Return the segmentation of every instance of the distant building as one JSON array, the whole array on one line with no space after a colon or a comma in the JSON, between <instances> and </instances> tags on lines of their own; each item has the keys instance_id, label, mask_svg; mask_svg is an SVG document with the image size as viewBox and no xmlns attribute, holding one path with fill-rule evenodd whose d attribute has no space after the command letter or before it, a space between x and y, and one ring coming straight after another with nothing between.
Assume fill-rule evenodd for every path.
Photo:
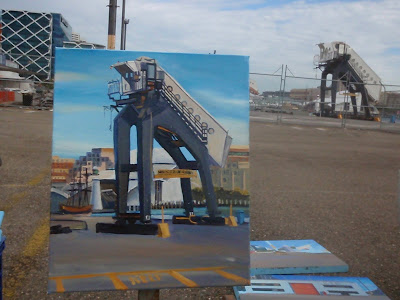
<instances>
[{"instance_id":1,"label":"distant building","mask_svg":"<svg viewBox=\"0 0 400 300\"><path fill-rule=\"evenodd\" d=\"M113 148L93 148L91 152L87 152L85 156L80 156L78 160L76 160L74 165L70 172L70 176L76 181L79 181L80 177L80 173L85 176L86 170L89 175L95 174L100 171L103 171L109 169L113 169L115 160L114 157L114 152ZM81 178L83 180L85 179Z\"/></svg>"},{"instance_id":2,"label":"distant building","mask_svg":"<svg viewBox=\"0 0 400 300\"><path fill-rule=\"evenodd\" d=\"M381 105L385 106L385 107L400 108L400 93L398 92L390 91L385 93L383 92L382 92L380 97L381 103Z\"/></svg>"},{"instance_id":3,"label":"distant building","mask_svg":"<svg viewBox=\"0 0 400 300\"><path fill-rule=\"evenodd\" d=\"M64 41L63 43L63 47L66 48L72 48L91 49L105 49L105 46L103 45L88 42L81 37L78 33L74 33L74 31L72 34L71 41Z\"/></svg>"},{"instance_id":4,"label":"distant building","mask_svg":"<svg viewBox=\"0 0 400 300\"><path fill-rule=\"evenodd\" d=\"M239 189L242 191L248 191L249 187L249 146L232 146L229 151L227 162L225 168L212 167L211 172L214 186L221 187L227 190L232 190Z\"/></svg>"},{"instance_id":5,"label":"distant building","mask_svg":"<svg viewBox=\"0 0 400 300\"><path fill-rule=\"evenodd\" d=\"M58 182L59 183L67 183L68 181L70 172L73 168L75 163L75 159L71 158L61 158L58 156L54 156L53 155L52 160L51 181L54 183Z\"/></svg>"},{"instance_id":6,"label":"distant building","mask_svg":"<svg viewBox=\"0 0 400 300\"><path fill-rule=\"evenodd\" d=\"M72 28L64 17L58 13L34 12L18 10L0 10L2 32L1 33L1 46L3 50L21 69L37 73L28 77L37 81L49 80L53 78L55 47L63 47L63 43L72 41Z\"/></svg>"},{"instance_id":7,"label":"distant building","mask_svg":"<svg viewBox=\"0 0 400 300\"><path fill-rule=\"evenodd\" d=\"M318 88L310 88L308 89L292 89L290 92L290 98L294 100L305 101L312 101L317 99L320 93L320 89Z\"/></svg>"}]
</instances>

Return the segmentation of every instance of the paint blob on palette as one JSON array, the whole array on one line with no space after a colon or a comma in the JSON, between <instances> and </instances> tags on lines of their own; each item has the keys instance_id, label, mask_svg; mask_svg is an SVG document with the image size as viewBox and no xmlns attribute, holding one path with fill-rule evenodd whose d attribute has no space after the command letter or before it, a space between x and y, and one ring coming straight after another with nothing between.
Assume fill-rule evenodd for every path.
<instances>
[{"instance_id":1,"label":"paint blob on palette","mask_svg":"<svg viewBox=\"0 0 400 300\"><path fill-rule=\"evenodd\" d=\"M251 275L264 274L293 274L316 273L348 272L348 265L322 246L313 240L276 240L274 241L251 241L250 245Z\"/></svg>"},{"instance_id":2,"label":"paint blob on palette","mask_svg":"<svg viewBox=\"0 0 400 300\"><path fill-rule=\"evenodd\" d=\"M244 56L210 55L77 49L56 49L54 110L49 281L48 292L175 288L213 286L232 286L249 283L249 90L249 58Z\"/></svg>"},{"instance_id":3,"label":"paint blob on palette","mask_svg":"<svg viewBox=\"0 0 400 300\"><path fill-rule=\"evenodd\" d=\"M359 297L362 299L370 298L372 300L390 300L370 279L361 277L343 277L292 275L257 275L252 278L250 286L246 286L234 287L236 299L241 300L273 299L290 300L333 300L356 299Z\"/></svg>"}]
</instances>

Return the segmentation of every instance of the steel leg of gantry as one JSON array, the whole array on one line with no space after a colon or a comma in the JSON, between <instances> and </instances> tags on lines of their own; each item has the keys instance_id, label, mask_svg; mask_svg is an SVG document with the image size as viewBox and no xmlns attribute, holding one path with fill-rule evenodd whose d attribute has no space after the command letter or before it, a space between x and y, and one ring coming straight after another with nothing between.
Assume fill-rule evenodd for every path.
<instances>
[{"instance_id":1,"label":"steel leg of gantry","mask_svg":"<svg viewBox=\"0 0 400 300\"><path fill-rule=\"evenodd\" d=\"M211 170L210 172L208 161L208 157L201 153L199 158L198 159L199 164L198 164L200 176L203 188L203 192L205 196L207 204L207 207L208 213L211 218L215 218L218 214L218 210L214 188L212 181Z\"/></svg>"},{"instance_id":2,"label":"steel leg of gantry","mask_svg":"<svg viewBox=\"0 0 400 300\"><path fill-rule=\"evenodd\" d=\"M337 80L339 79L339 75L337 71L335 71L332 75L332 79L330 88L331 92L331 114L335 114L336 102L336 96L338 83Z\"/></svg>"},{"instance_id":3,"label":"steel leg of gantry","mask_svg":"<svg viewBox=\"0 0 400 300\"><path fill-rule=\"evenodd\" d=\"M127 105L119 113L114 120L114 142L115 164L116 183L117 191L117 214L124 214L127 210L127 201L129 180L130 152L130 131L137 118L137 112L131 106Z\"/></svg>"},{"instance_id":4,"label":"steel leg of gantry","mask_svg":"<svg viewBox=\"0 0 400 300\"><path fill-rule=\"evenodd\" d=\"M324 71L323 73L322 71L321 79L320 96L320 114L323 115L324 113L325 103L325 99L327 87L327 83L326 81L328 73L329 72Z\"/></svg>"},{"instance_id":5,"label":"steel leg of gantry","mask_svg":"<svg viewBox=\"0 0 400 300\"><path fill-rule=\"evenodd\" d=\"M188 162L187 160L179 148L172 144L166 139L161 137L155 138L159 144L166 150L175 162L179 168L185 169ZM193 201L191 187L191 182L190 178L181 178L181 186L184 203L184 207L186 216L189 216L193 214Z\"/></svg>"},{"instance_id":6,"label":"steel leg of gantry","mask_svg":"<svg viewBox=\"0 0 400 300\"><path fill-rule=\"evenodd\" d=\"M147 223L151 222L151 190L153 182L152 151L153 153L153 141L154 131L151 117L147 117L146 119L142 119L136 124L137 132L137 166L139 189L140 213L140 219L142 223Z\"/></svg>"},{"instance_id":7,"label":"steel leg of gantry","mask_svg":"<svg viewBox=\"0 0 400 300\"><path fill-rule=\"evenodd\" d=\"M208 213L211 218L215 218L219 214L217 204L210 168L209 155L207 147L192 131L183 120L176 118L176 113L172 110L166 110L161 114L157 116L157 124L177 134L187 146L188 151L189 151L198 163L198 169L200 176L205 197L206 198Z\"/></svg>"}]
</instances>

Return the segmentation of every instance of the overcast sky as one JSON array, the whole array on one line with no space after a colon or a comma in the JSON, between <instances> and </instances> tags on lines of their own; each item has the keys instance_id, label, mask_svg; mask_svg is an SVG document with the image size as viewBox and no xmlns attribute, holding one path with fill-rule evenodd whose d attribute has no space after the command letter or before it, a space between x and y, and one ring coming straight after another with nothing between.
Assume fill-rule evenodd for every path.
<instances>
[{"instance_id":1,"label":"overcast sky","mask_svg":"<svg viewBox=\"0 0 400 300\"><path fill-rule=\"evenodd\" d=\"M229 54L250 55L250 71L271 73L278 69L281 64L287 64L294 75L305 76L319 76L313 68L313 57L320 51L316 45L318 42L345 41L370 65L386 84L400 84L400 38L398 34L400 26L400 1L395 0L371 1L326 1L210 0L149 0L145 1L127 0L126 17L130 19L127 37L127 50L205 53L209 53L216 49L218 54ZM0 0L1 8L59 12L68 20L74 31L79 33L89 41L103 44L107 43L108 0L63 1L57 0L39 0L35 1L19 0ZM279 88L279 79L258 82L260 90ZM117 27L117 45L119 48L120 11L119 7ZM122 0L118 0L118 4L122 5Z\"/></svg>"}]
</instances>

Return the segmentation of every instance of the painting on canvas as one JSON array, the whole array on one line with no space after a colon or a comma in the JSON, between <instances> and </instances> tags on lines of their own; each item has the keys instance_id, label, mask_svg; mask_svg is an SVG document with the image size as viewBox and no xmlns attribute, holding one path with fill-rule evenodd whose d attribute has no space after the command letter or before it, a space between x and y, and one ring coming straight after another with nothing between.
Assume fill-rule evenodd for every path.
<instances>
[{"instance_id":1,"label":"painting on canvas","mask_svg":"<svg viewBox=\"0 0 400 300\"><path fill-rule=\"evenodd\" d=\"M87 291L94 290L155 289L159 288L248 285L249 273L249 78L248 57L240 56L183 54L73 49L57 49L56 58L52 169L49 292Z\"/></svg>"}]
</instances>

